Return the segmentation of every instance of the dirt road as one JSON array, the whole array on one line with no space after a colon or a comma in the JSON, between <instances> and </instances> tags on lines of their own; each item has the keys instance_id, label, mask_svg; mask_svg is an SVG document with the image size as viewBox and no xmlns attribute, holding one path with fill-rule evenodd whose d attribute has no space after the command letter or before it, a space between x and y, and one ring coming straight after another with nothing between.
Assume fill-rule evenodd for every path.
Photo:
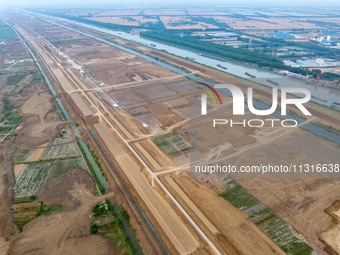
<instances>
[{"instance_id":1,"label":"dirt road","mask_svg":"<svg viewBox=\"0 0 340 255\"><path fill-rule=\"evenodd\" d=\"M102 196L96 197L92 194L94 185L88 185L93 182L90 175L86 172L82 170L74 170L54 179L42 188L46 190L43 192L45 201L51 199L50 203L56 202L54 199L57 193L59 199L64 198L62 202L66 210L60 213L49 215L44 215L25 225L23 232L18 235L12 240L10 248L10 254L17 255L38 255L49 254L53 255L68 254L98 254L98 249L103 254L112 254L113 247L107 239L99 236L90 235L89 231L91 222L90 215L94 206L108 198L111 198L114 194L110 193ZM92 190L88 188L92 186Z\"/></svg>"},{"instance_id":2,"label":"dirt road","mask_svg":"<svg viewBox=\"0 0 340 255\"><path fill-rule=\"evenodd\" d=\"M105 143L108 149L130 181L132 185L136 190L138 194L142 199L153 215L158 223L161 227L180 254L188 254L196 250L199 245L198 241L192 235L179 217L173 210L157 192L156 190L152 188L141 170L141 166L138 165L134 159L127 154L121 144L119 144L105 126L101 124L95 124L94 127L97 133L103 138L105 137L104 143Z\"/></svg>"}]
</instances>

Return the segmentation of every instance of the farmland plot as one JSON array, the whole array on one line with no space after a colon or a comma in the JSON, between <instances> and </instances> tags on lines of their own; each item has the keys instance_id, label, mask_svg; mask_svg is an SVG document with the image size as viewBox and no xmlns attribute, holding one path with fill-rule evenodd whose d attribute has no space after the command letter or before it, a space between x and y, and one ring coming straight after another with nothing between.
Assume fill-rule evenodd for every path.
<instances>
[{"instance_id":1,"label":"farmland plot","mask_svg":"<svg viewBox=\"0 0 340 255\"><path fill-rule=\"evenodd\" d=\"M28 197L34 195L42 185L43 185L49 180L75 168L87 169L81 157L76 159L69 159L37 162L26 164L24 168L21 172L16 178L16 183L14 189L15 194L15 198L24 197Z\"/></svg>"},{"instance_id":2,"label":"farmland plot","mask_svg":"<svg viewBox=\"0 0 340 255\"><path fill-rule=\"evenodd\" d=\"M68 158L75 157L80 157L80 153L76 143L72 143L71 144L72 140L70 137L65 137L61 138L58 138L53 141L48 149L46 149L41 157L42 160L45 159Z\"/></svg>"}]
</instances>

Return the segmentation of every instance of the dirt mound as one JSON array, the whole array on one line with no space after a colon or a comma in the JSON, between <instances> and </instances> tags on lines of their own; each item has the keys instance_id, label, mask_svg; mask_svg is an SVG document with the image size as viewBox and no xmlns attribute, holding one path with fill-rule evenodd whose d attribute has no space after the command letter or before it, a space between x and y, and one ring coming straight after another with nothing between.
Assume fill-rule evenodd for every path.
<instances>
[{"instance_id":1,"label":"dirt mound","mask_svg":"<svg viewBox=\"0 0 340 255\"><path fill-rule=\"evenodd\" d=\"M13 194L12 190L13 182L12 176L11 174L13 166L12 165L12 159L13 153L12 148L4 144L0 144L0 241L2 237L6 239L11 236L12 233L15 228L14 224L12 224L12 217L10 209L11 202Z\"/></svg>"},{"instance_id":2,"label":"dirt mound","mask_svg":"<svg viewBox=\"0 0 340 255\"><path fill-rule=\"evenodd\" d=\"M23 98L19 97L12 99L14 105L18 104L24 101L20 107L20 112L24 119L23 123L20 125L16 131L17 136L16 136L15 140L15 144L27 147L35 147L45 143L51 140L51 137L57 136L58 132L58 125L60 121L60 117L57 112L57 110L52 97L48 93L43 90L38 88L36 92L32 96Z\"/></svg>"},{"instance_id":3,"label":"dirt mound","mask_svg":"<svg viewBox=\"0 0 340 255\"><path fill-rule=\"evenodd\" d=\"M17 240L15 247L12 247L9 253L11 255L42 255L51 254L60 255L58 254L67 255L84 255L82 254L91 255L105 255L114 254L114 247L110 240L98 235L92 235L83 237L67 238L62 244L62 248L53 251L46 247L44 238L27 238L27 235L24 235L23 237ZM0 252L1 250L1 241L0 243ZM61 240L55 240L56 242Z\"/></svg>"},{"instance_id":4,"label":"dirt mound","mask_svg":"<svg viewBox=\"0 0 340 255\"><path fill-rule=\"evenodd\" d=\"M66 254L112 254L114 248L107 238L99 236L94 236L90 235L91 215L92 208L97 204L114 195L111 193L98 197L94 197L95 185L90 176L87 172L79 169L75 169L54 179L46 184L38 193L38 197L43 198L48 203L62 204L67 209L62 212L54 214L41 216L32 221L24 226L23 232L12 239L9 252L10 255L42 255L49 254L53 255Z\"/></svg>"},{"instance_id":5,"label":"dirt mound","mask_svg":"<svg viewBox=\"0 0 340 255\"><path fill-rule=\"evenodd\" d=\"M79 238L71 238L66 241L64 249L64 255L73 255L77 254L81 255L85 254L90 255L97 255L114 254L114 247L110 240L96 235L91 235L91 236ZM97 249L91 249L91 245L92 247L94 243Z\"/></svg>"},{"instance_id":6,"label":"dirt mound","mask_svg":"<svg viewBox=\"0 0 340 255\"><path fill-rule=\"evenodd\" d=\"M62 206L66 210L71 210L76 208L80 206L80 201L75 198L69 191L74 190L74 184L76 183L84 186L85 189L92 193L94 193L96 189L96 185L91 176L88 172L80 169L74 169L58 177L53 179L45 184L37 193L37 197L45 203L48 204L57 204Z\"/></svg>"}]
</instances>

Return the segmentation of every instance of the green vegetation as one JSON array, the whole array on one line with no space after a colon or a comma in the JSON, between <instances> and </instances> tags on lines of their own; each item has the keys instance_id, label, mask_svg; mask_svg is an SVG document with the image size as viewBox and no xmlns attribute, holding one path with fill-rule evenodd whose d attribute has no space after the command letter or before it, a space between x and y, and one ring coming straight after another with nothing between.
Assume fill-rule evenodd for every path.
<instances>
[{"instance_id":1,"label":"green vegetation","mask_svg":"<svg viewBox=\"0 0 340 255\"><path fill-rule=\"evenodd\" d=\"M33 78L31 82L29 83L34 85L36 84L40 84L44 82L43 78L40 72L38 73L36 73Z\"/></svg>"},{"instance_id":2,"label":"green vegetation","mask_svg":"<svg viewBox=\"0 0 340 255\"><path fill-rule=\"evenodd\" d=\"M94 224L92 224L90 229L90 233L93 234L97 234L99 229L98 225Z\"/></svg>"},{"instance_id":3,"label":"green vegetation","mask_svg":"<svg viewBox=\"0 0 340 255\"><path fill-rule=\"evenodd\" d=\"M88 167L92 175L96 182L98 187L101 194L105 194L106 190L104 186L99 179L96 172L94 168L95 167L99 168L102 173L103 173L103 170L100 164L98 165L96 162L98 162L99 164L98 157L94 154L93 150L92 153L90 150L92 158L93 156L97 157L92 159L95 161L95 163L91 163L84 149L81 145L80 142L77 142L78 145ZM102 176L105 178L106 178L104 175ZM84 146L86 146L85 144Z\"/></svg>"},{"instance_id":4,"label":"green vegetation","mask_svg":"<svg viewBox=\"0 0 340 255\"><path fill-rule=\"evenodd\" d=\"M37 217L41 215L48 215L53 214L59 212L63 210L63 207L59 205L46 205L42 202L41 201L40 207L37 213Z\"/></svg>"},{"instance_id":5,"label":"green vegetation","mask_svg":"<svg viewBox=\"0 0 340 255\"><path fill-rule=\"evenodd\" d=\"M105 202L97 205L93 208L92 213L93 222L90 228L91 234L101 234L109 238L113 243L115 247L115 251L119 254L136 254L135 249L126 231L126 226L123 222L127 216L129 220L128 213L123 209L113 205L110 201L106 200Z\"/></svg>"},{"instance_id":6,"label":"green vegetation","mask_svg":"<svg viewBox=\"0 0 340 255\"><path fill-rule=\"evenodd\" d=\"M133 25L135 26L128 25L124 25L109 23L101 22L88 19L92 16L92 14L86 15L88 16L81 15L77 17L75 16L68 15L63 12L55 12L41 11L41 13L71 20L97 26L114 30L129 31L134 28L141 28L155 30L165 29L164 25L163 24L158 18L157 16L151 16L145 15L144 18L153 18L158 19L158 21L154 23L152 22L147 22L140 25ZM130 20L132 21L131 17ZM38 10L33 10L36 11Z\"/></svg>"},{"instance_id":7,"label":"green vegetation","mask_svg":"<svg viewBox=\"0 0 340 255\"><path fill-rule=\"evenodd\" d=\"M16 35L11 28L1 21L0 22L0 40L5 40L10 39L16 37Z\"/></svg>"},{"instance_id":8,"label":"green vegetation","mask_svg":"<svg viewBox=\"0 0 340 255\"><path fill-rule=\"evenodd\" d=\"M52 214L57 213L63 210L62 206L56 205L47 205L42 202L38 202L34 200L32 201L25 201L13 202L12 208L14 220L15 224L21 229L28 223L41 215L48 215Z\"/></svg>"},{"instance_id":9,"label":"green vegetation","mask_svg":"<svg viewBox=\"0 0 340 255\"><path fill-rule=\"evenodd\" d=\"M67 120L67 118L65 114L62 110L59 104L56 100L55 98L54 103L60 115L63 119L63 120Z\"/></svg>"},{"instance_id":10,"label":"green vegetation","mask_svg":"<svg viewBox=\"0 0 340 255\"><path fill-rule=\"evenodd\" d=\"M237 208L241 210L244 210L249 208L255 205L260 203L257 199L248 193L242 186L235 182L234 181L234 186L228 190L219 195L223 197L227 200Z\"/></svg>"},{"instance_id":11,"label":"green vegetation","mask_svg":"<svg viewBox=\"0 0 340 255\"><path fill-rule=\"evenodd\" d=\"M297 255L308 255L312 253L312 248L302 241L296 237L297 233L294 233L288 224L279 218L275 216L260 223L259 225L263 230L273 241L279 245L282 250L288 254Z\"/></svg>"},{"instance_id":12,"label":"green vegetation","mask_svg":"<svg viewBox=\"0 0 340 255\"><path fill-rule=\"evenodd\" d=\"M31 164L26 164L22 170L16 181L16 184L14 188L15 196L16 199L22 197L28 197L36 194L40 187L44 185L47 181L71 170L75 168L79 168L83 169L85 167L82 159L78 157L77 159L68 159L51 161L47 161L35 162Z\"/></svg>"},{"instance_id":13,"label":"green vegetation","mask_svg":"<svg viewBox=\"0 0 340 255\"><path fill-rule=\"evenodd\" d=\"M288 112L288 114L295 118L299 120L303 120L302 121L306 120L306 117L300 114L298 114L295 112L290 110L286 111Z\"/></svg>"},{"instance_id":14,"label":"green vegetation","mask_svg":"<svg viewBox=\"0 0 340 255\"><path fill-rule=\"evenodd\" d=\"M42 159L41 158L37 160L31 161L20 161L16 163L21 164L28 164L26 165L32 164L48 162L50 162L62 160L71 159L75 159L79 158L79 155L73 155L71 156L57 157Z\"/></svg>"},{"instance_id":15,"label":"green vegetation","mask_svg":"<svg viewBox=\"0 0 340 255\"><path fill-rule=\"evenodd\" d=\"M267 207L250 194L239 184L233 180L229 180L226 185L226 191L218 195L223 197L241 211L248 213L249 219L261 229L265 233L284 251L288 254L295 255L309 255L313 252L312 248L298 238L298 233L284 221L275 215L271 209Z\"/></svg>"},{"instance_id":16,"label":"green vegetation","mask_svg":"<svg viewBox=\"0 0 340 255\"><path fill-rule=\"evenodd\" d=\"M287 41L283 39L275 38L271 38L258 36L256 37L260 39L264 42L257 42L260 43L262 47L267 48L269 47L271 51L273 47L283 47L296 50L303 50L315 52L313 53L314 57L315 55L325 57L333 57L337 55L339 55L340 51L339 49L331 48L320 46L316 44L310 43L295 42L291 41Z\"/></svg>"},{"instance_id":17,"label":"green vegetation","mask_svg":"<svg viewBox=\"0 0 340 255\"><path fill-rule=\"evenodd\" d=\"M128 213L122 205L119 211L119 213L123 216L126 221L126 222L130 224L130 217Z\"/></svg>"},{"instance_id":18,"label":"green vegetation","mask_svg":"<svg viewBox=\"0 0 340 255\"><path fill-rule=\"evenodd\" d=\"M296 73L304 75L311 75L315 77L320 74L320 70L312 70L312 71L307 68L300 68L288 66L284 65L282 60L280 58L267 54L261 52L251 51L246 49L229 47L204 41L200 41L199 39L189 36L183 36L183 37L168 31L148 31L141 34L141 35L146 38L172 45L182 48L196 51L217 58L226 60L230 59L238 61L245 62L251 64L255 64L262 67L272 68L282 70L287 70Z\"/></svg>"},{"instance_id":19,"label":"green vegetation","mask_svg":"<svg viewBox=\"0 0 340 255\"><path fill-rule=\"evenodd\" d=\"M51 41L51 43L55 46L59 46L65 44L72 44L82 42L87 39L67 39L65 40Z\"/></svg>"},{"instance_id":20,"label":"green vegetation","mask_svg":"<svg viewBox=\"0 0 340 255\"><path fill-rule=\"evenodd\" d=\"M15 85L17 84L28 75L24 74L17 74L15 75L9 76L7 80L7 85Z\"/></svg>"},{"instance_id":21,"label":"green vegetation","mask_svg":"<svg viewBox=\"0 0 340 255\"><path fill-rule=\"evenodd\" d=\"M0 132L2 132L6 133L10 131L14 127L19 124L22 119L22 118L19 113L15 110L14 106L10 103L8 99L6 97L2 99L3 107L2 114L3 116L1 120L0 119L1 124L0 128Z\"/></svg>"},{"instance_id":22,"label":"green vegetation","mask_svg":"<svg viewBox=\"0 0 340 255\"><path fill-rule=\"evenodd\" d=\"M178 133L179 132L172 132L157 137L153 140L156 145L162 150L169 155L177 153L185 150L191 147L189 143L184 140Z\"/></svg>"},{"instance_id":23,"label":"green vegetation","mask_svg":"<svg viewBox=\"0 0 340 255\"><path fill-rule=\"evenodd\" d=\"M333 133L337 135L340 135L340 130L335 128L334 127L330 125L326 125L318 122L313 122L313 124L324 129L329 132Z\"/></svg>"},{"instance_id":24,"label":"green vegetation","mask_svg":"<svg viewBox=\"0 0 340 255\"><path fill-rule=\"evenodd\" d=\"M17 203L15 204L22 203L32 202L35 201L37 199L36 195L32 195L28 197L23 197L15 198L13 199L13 203Z\"/></svg>"},{"instance_id":25,"label":"green vegetation","mask_svg":"<svg viewBox=\"0 0 340 255\"><path fill-rule=\"evenodd\" d=\"M95 50L91 51L86 51L78 53L80 55L89 55L99 53L99 51L98 50Z\"/></svg>"},{"instance_id":26,"label":"green vegetation","mask_svg":"<svg viewBox=\"0 0 340 255\"><path fill-rule=\"evenodd\" d=\"M39 203L35 201L31 202L29 202L13 203L12 208L14 223L21 229L22 229L24 225L25 225L36 218L40 207Z\"/></svg>"},{"instance_id":27,"label":"green vegetation","mask_svg":"<svg viewBox=\"0 0 340 255\"><path fill-rule=\"evenodd\" d=\"M260 209L252 211L253 212L249 213L249 217L253 223L257 224L261 222L266 219L270 218L270 217L274 216L274 215L271 209L267 207L261 207Z\"/></svg>"}]
</instances>

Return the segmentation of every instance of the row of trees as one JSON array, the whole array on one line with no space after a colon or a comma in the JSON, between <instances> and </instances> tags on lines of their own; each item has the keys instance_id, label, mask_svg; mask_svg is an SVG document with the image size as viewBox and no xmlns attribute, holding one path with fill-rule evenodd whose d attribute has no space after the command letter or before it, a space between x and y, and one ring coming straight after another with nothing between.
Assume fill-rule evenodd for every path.
<instances>
[{"instance_id":1,"label":"row of trees","mask_svg":"<svg viewBox=\"0 0 340 255\"><path fill-rule=\"evenodd\" d=\"M251 51L245 49L229 47L208 42L201 41L195 38L188 36L184 36L182 37L172 33L163 31L148 31L142 33L142 36L158 41L177 46L183 48L194 50L198 52L221 58L222 59L230 59L258 65L259 66L282 70L282 69L290 71L296 73L304 75L313 75L315 78L320 72L319 70L315 70L311 71L304 68L300 68L292 67L284 65L282 60L274 56L262 53Z\"/></svg>"},{"instance_id":2,"label":"row of trees","mask_svg":"<svg viewBox=\"0 0 340 255\"><path fill-rule=\"evenodd\" d=\"M161 21L155 22L157 23L148 22L141 25L135 26L120 25L118 24L108 23L91 20L85 17L79 17L67 15L63 13L49 12L44 11L43 13L49 15L67 19L72 20L78 22L86 23L91 25L95 25L101 27L114 30L117 30L129 32L131 29L135 28L139 28L155 30L163 29L165 28L162 22Z\"/></svg>"}]
</instances>

